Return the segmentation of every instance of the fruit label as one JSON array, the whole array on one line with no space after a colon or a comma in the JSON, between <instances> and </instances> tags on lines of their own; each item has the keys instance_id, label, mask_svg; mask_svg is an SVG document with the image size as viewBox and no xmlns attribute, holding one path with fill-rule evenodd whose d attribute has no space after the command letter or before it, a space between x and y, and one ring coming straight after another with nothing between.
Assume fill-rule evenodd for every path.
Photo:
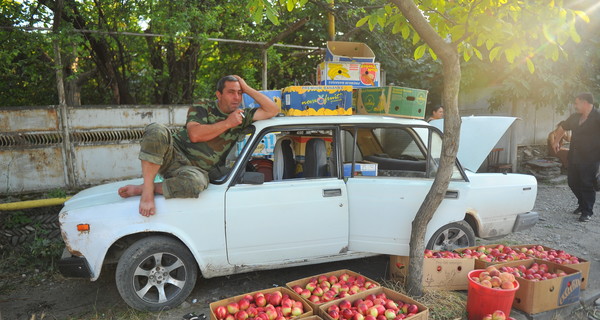
<instances>
[{"instance_id":1,"label":"fruit label","mask_svg":"<svg viewBox=\"0 0 600 320\"><path fill-rule=\"evenodd\" d=\"M562 281L557 303L558 306L566 305L569 304L574 303L579 301L581 285L581 273L576 273L565 277Z\"/></svg>"}]
</instances>

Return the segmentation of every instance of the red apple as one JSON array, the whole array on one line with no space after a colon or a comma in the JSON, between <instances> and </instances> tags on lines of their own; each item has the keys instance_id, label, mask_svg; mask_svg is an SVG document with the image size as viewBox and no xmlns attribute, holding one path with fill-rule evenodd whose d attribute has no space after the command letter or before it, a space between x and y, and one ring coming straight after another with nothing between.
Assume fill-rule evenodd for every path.
<instances>
[{"instance_id":1,"label":"red apple","mask_svg":"<svg viewBox=\"0 0 600 320\"><path fill-rule=\"evenodd\" d=\"M235 314L235 319L238 320L246 320L248 317L247 311L241 310Z\"/></svg>"},{"instance_id":2,"label":"red apple","mask_svg":"<svg viewBox=\"0 0 600 320\"><path fill-rule=\"evenodd\" d=\"M237 302L230 302L226 307L229 314L234 314L238 312L239 310L239 306Z\"/></svg>"},{"instance_id":3,"label":"red apple","mask_svg":"<svg viewBox=\"0 0 600 320\"><path fill-rule=\"evenodd\" d=\"M225 306L218 306L214 311L217 318L218 319L225 319L226 315L227 317L228 312Z\"/></svg>"}]
</instances>

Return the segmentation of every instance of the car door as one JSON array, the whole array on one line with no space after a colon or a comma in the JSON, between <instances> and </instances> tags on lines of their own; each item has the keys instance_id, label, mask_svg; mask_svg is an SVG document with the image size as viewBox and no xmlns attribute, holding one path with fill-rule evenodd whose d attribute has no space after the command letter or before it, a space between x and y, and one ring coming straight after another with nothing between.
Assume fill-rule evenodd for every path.
<instances>
[{"instance_id":1,"label":"car door","mask_svg":"<svg viewBox=\"0 0 600 320\"><path fill-rule=\"evenodd\" d=\"M413 220L432 184L441 150L441 136L425 127L417 128L386 126L378 127L349 127L343 131L344 141L344 161L377 163L377 176L359 175L348 176L347 183L350 211L349 249L353 251L362 251L385 254L408 255L410 238ZM456 166L455 171L446 196L429 224L426 242L433 232L446 224L464 219L466 210L465 198L469 186Z\"/></svg>"},{"instance_id":2,"label":"car door","mask_svg":"<svg viewBox=\"0 0 600 320\"><path fill-rule=\"evenodd\" d=\"M290 153L279 150L282 144L277 144L273 153L274 171L278 170L278 165L293 163L296 167L293 176L282 177L274 172L274 180L255 185L237 183L230 187L226 194L226 239L229 264L242 265L255 265L281 263L335 255L346 252L348 244L348 201L345 183L338 175L334 159L336 153L331 151L331 146L335 146L334 129L323 129L318 136L283 131L277 135L279 140L293 142L288 145ZM318 176L305 177L306 169L310 167L307 161L313 163L311 152L319 153L320 168L323 168L323 146L326 142L328 147L325 151L328 169L326 173L321 172ZM308 151L312 138L322 140L318 151ZM293 159L278 159L284 155L294 154ZM261 141L260 137L252 141Z\"/></svg>"}]
</instances>

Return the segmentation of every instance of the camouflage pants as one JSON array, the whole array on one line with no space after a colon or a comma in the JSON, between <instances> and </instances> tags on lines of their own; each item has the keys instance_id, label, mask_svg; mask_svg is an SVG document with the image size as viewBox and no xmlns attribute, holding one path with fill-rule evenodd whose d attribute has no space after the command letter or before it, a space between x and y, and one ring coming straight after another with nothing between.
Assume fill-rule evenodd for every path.
<instances>
[{"instance_id":1,"label":"camouflage pants","mask_svg":"<svg viewBox=\"0 0 600 320\"><path fill-rule=\"evenodd\" d=\"M183 153L175 147L173 138L171 133L166 126L156 123L152 123L146 127L141 142L141 147L139 155L140 160L147 161L151 163L160 165L159 174L164 178L163 183L163 194L165 198L197 198L200 192L204 190L208 186L209 180L207 172L195 166L193 166Z\"/></svg>"}]
</instances>

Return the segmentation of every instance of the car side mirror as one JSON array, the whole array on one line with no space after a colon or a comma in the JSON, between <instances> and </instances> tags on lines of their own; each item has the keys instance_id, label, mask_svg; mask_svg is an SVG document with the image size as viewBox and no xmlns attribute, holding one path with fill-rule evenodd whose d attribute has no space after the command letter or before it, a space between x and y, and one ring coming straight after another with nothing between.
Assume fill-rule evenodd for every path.
<instances>
[{"instance_id":1,"label":"car side mirror","mask_svg":"<svg viewBox=\"0 0 600 320\"><path fill-rule=\"evenodd\" d=\"M259 185L264 183L264 174L259 172L244 172L243 176L241 178L239 183L242 184L246 184Z\"/></svg>"}]
</instances>

